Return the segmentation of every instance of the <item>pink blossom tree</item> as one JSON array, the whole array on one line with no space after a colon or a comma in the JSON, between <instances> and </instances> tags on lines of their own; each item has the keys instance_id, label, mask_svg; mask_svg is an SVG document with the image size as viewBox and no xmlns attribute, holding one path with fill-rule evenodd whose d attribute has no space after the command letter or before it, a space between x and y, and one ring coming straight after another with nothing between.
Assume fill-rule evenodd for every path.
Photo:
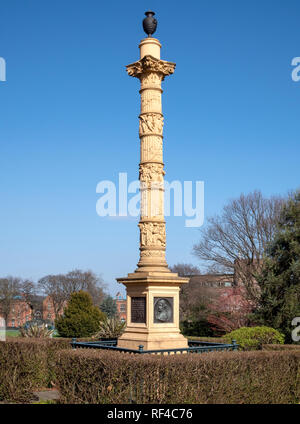
<instances>
[{"instance_id":1,"label":"pink blossom tree","mask_svg":"<svg viewBox=\"0 0 300 424\"><path fill-rule=\"evenodd\" d=\"M208 321L216 331L223 333L227 333L244 326L249 326L251 323L249 316L254 307L254 303L247 299L244 287L234 287L232 288L224 288L216 299L209 305L211 312L208 317Z\"/></svg>"}]
</instances>

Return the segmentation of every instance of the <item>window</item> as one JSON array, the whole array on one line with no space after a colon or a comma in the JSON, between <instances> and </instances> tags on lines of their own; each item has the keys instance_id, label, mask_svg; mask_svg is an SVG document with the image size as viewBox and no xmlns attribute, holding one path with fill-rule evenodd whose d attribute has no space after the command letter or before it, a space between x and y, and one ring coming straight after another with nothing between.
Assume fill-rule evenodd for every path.
<instances>
[{"instance_id":1,"label":"window","mask_svg":"<svg viewBox=\"0 0 300 424\"><path fill-rule=\"evenodd\" d=\"M227 281L225 281L224 284L225 287L231 287L232 285L232 283Z\"/></svg>"},{"instance_id":2,"label":"window","mask_svg":"<svg viewBox=\"0 0 300 424\"><path fill-rule=\"evenodd\" d=\"M11 322L12 323L12 327L15 327L15 320L13 318Z\"/></svg>"},{"instance_id":3,"label":"window","mask_svg":"<svg viewBox=\"0 0 300 424\"><path fill-rule=\"evenodd\" d=\"M120 307L120 312L126 312L126 305L125 304L121 304Z\"/></svg>"}]
</instances>

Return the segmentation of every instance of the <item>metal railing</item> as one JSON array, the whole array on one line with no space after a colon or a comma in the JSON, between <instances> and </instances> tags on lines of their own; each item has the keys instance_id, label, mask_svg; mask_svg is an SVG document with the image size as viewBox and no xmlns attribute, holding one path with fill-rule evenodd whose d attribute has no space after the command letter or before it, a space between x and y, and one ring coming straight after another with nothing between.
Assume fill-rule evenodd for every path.
<instances>
[{"instance_id":1,"label":"metal railing","mask_svg":"<svg viewBox=\"0 0 300 424\"><path fill-rule=\"evenodd\" d=\"M98 349L119 351L119 352L135 354L145 354L168 355L172 354L195 353L203 353L219 351L234 351L238 350L238 345L234 339L231 344L205 342L193 340L188 340L188 347L186 348L161 349L145 350L143 345L139 345L139 349L132 349L122 348L117 346L117 339L111 340L102 340L90 342L77 342L75 337L73 338L71 343L72 349L81 348L94 348Z\"/></svg>"}]
</instances>

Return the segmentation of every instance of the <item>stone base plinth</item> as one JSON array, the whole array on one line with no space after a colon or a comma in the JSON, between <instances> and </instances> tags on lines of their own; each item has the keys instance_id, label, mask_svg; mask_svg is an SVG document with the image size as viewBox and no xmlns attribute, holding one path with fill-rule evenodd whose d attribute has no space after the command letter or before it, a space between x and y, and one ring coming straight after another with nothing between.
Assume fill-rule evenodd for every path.
<instances>
[{"instance_id":1,"label":"stone base plinth","mask_svg":"<svg viewBox=\"0 0 300 424\"><path fill-rule=\"evenodd\" d=\"M181 334L164 334L166 335L158 334L142 334L125 332L120 338L119 337L117 346L119 347L138 350L140 346L143 346L143 350L150 350L173 349L184 348L188 347L188 342L186 338Z\"/></svg>"},{"instance_id":2,"label":"stone base plinth","mask_svg":"<svg viewBox=\"0 0 300 424\"><path fill-rule=\"evenodd\" d=\"M172 273L168 270L165 272L142 272L138 271L129 275L125 278L116 279L119 283L123 283L126 287L127 293L127 326L125 331L122 336L118 339L118 347L133 349L138 349L141 344L144 350L185 348L189 346L187 340L180 332L179 325L179 291L182 284L188 283L189 279L178 277L177 273Z\"/></svg>"}]
</instances>

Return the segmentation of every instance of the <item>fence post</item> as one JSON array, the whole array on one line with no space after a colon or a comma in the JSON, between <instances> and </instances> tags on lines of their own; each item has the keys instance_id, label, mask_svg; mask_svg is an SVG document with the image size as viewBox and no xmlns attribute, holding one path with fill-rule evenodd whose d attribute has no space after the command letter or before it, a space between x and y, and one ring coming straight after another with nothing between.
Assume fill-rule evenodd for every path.
<instances>
[{"instance_id":1,"label":"fence post","mask_svg":"<svg viewBox=\"0 0 300 424\"><path fill-rule=\"evenodd\" d=\"M232 340L233 350L233 351L237 351L238 350L238 346L237 345L236 340Z\"/></svg>"}]
</instances>

